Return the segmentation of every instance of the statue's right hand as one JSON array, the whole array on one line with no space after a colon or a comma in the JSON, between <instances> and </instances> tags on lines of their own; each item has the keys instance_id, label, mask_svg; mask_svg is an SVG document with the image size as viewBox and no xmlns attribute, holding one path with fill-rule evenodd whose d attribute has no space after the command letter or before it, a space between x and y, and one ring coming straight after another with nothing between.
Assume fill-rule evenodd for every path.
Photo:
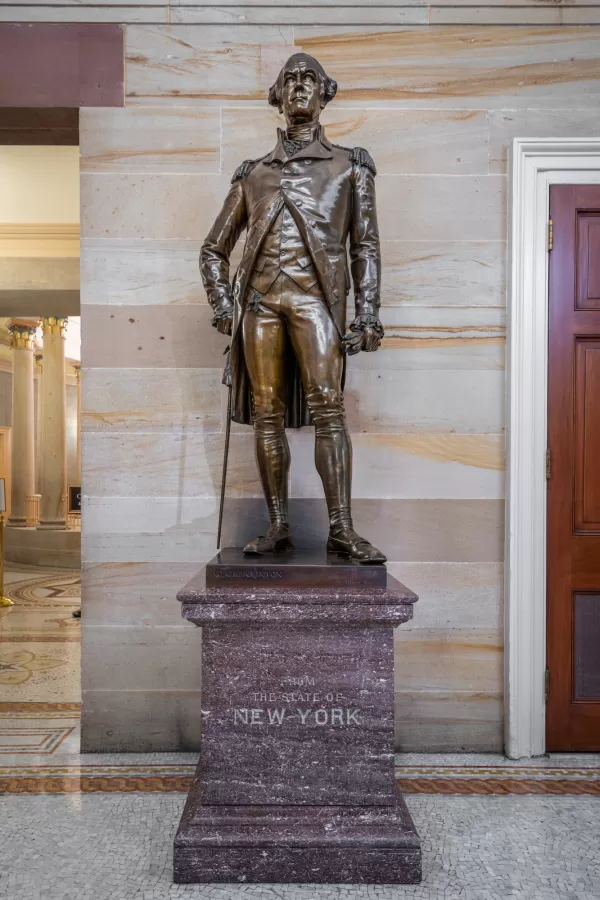
<instances>
[{"instance_id":1,"label":"statue's right hand","mask_svg":"<svg viewBox=\"0 0 600 900\"><path fill-rule=\"evenodd\" d=\"M217 321L216 325L218 332L225 335L232 335L233 319L233 315L221 316Z\"/></svg>"}]
</instances>

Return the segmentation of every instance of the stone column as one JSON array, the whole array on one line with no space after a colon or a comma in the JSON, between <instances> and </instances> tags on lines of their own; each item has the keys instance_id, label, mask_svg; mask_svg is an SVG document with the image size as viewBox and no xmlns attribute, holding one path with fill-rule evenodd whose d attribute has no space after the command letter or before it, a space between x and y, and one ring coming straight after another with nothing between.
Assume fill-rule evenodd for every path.
<instances>
[{"instance_id":1,"label":"stone column","mask_svg":"<svg viewBox=\"0 0 600 900\"><path fill-rule=\"evenodd\" d=\"M75 484L81 486L81 370L81 365L78 361L72 364L75 371L77 384L77 417L76 421L77 425L76 440L76 473Z\"/></svg>"},{"instance_id":2,"label":"stone column","mask_svg":"<svg viewBox=\"0 0 600 900\"><path fill-rule=\"evenodd\" d=\"M13 527L26 527L26 498L35 492L34 404L34 363L33 356L35 335L37 323L13 319L9 325L12 341L13 354L12 377L12 433L11 514L7 524Z\"/></svg>"},{"instance_id":3,"label":"stone column","mask_svg":"<svg viewBox=\"0 0 600 900\"><path fill-rule=\"evenodd\" d=\"M37 528L43 530L66 528L64 496L66 492L66 404L65 381L65 352L64 341L67 319L63 317L46 317L42 319L43 325L44 376L42 382L42 393L43 415L41 438L40 519Z\"/></svg>"},{"instance_id":4,"label":"stone column","mask_svg":"<svg viewBox=\"0 0 600 900\"><path fill-rule=\"evenodd\" d=\"M36 471L35 482L36 484L35 493L40 494L41 490L42 431L43 415L43 401L42 403L43 391L42 385L43 377L43 353L35 352L35 360L37 372L37 430L36 453Z\"/></svg>"}]
</instances>

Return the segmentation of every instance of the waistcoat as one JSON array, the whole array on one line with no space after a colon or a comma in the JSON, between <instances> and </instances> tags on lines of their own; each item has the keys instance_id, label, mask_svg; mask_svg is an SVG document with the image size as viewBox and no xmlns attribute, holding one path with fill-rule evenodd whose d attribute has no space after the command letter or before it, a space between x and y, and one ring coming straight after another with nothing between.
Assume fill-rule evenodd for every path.
<instances>
[{"instance_id":1,"label":"waistcoat","mask_svg":"<svg viewBox=\"0 0 600 900\"><path fill-rule=\"evenodd\" d=\"M302 290L308 291L318 283L318 277L309 253L292 216L285 205L264 240L250 278L250 285L264 295L268 292L281 271L285 272Z\"/></svg>"}]
</instances>

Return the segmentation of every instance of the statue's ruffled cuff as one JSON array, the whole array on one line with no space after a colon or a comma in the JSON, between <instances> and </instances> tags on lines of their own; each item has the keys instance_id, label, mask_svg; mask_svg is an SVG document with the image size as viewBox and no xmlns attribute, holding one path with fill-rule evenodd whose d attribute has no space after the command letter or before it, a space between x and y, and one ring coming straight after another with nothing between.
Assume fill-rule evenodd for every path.
<instances>
[{"instance_id":1,"label":"statue's ruffled cuff","mask_svg":"<svg viewBox=\"0 0 600 900\"><path fill-rule=\"evenodd\" d=\"M384 336L384 328L377 315L366 313L360 313L350 325L350 331L357 332L361 332L367 327L372 328L381 340Z\"/></svg>"},{"instance_id":2,"label":"statue's ruffled cuff","mask_svg":"<svg viewBox=\"0 0 600 900\"><path fill-rule=\"evenodd\" d=\"M214 292L209 296L209 301L214 313L212 321L213 327L217 327L219 320L233 315L234 311L234 305L230 295L225 292Z\"/></svg>"}]
</instances>

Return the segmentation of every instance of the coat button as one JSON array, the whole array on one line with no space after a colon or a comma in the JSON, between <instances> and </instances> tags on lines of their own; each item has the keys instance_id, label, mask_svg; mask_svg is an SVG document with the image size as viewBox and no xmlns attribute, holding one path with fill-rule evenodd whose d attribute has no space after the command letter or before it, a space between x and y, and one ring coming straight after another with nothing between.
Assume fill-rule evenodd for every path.
<instances>
[{"instance_id":1,"label":"coat button","mask_svg":"<svg viewBox=\"0 0 600 900\"><path fill-rule=\"evenodd\" d=\"M303 202L302 200L298 200L296 203L296 204L298 207L302 207L303 206Z\"/></svg>"},{"instance_id":2,"label":"coat button","mask_svg":"<svg viewBox=\"0 0 600 900\"><path fill-rule=\"evenodd\" d=\"M339 297L339 291L338 289L334 289L333 294L335 297Z\"/></svg>"},{"instance_id":3,"label":"coat button","mask_svg":"<svg viewBox=\"0 0 600 900\"><path fill-rule=\"evenodd\" d=\"M309 220L309 224L311 227L315 227L316 226L316 222L314 219L310 219L312 220Z\"/></svg>"}]
</instances>

